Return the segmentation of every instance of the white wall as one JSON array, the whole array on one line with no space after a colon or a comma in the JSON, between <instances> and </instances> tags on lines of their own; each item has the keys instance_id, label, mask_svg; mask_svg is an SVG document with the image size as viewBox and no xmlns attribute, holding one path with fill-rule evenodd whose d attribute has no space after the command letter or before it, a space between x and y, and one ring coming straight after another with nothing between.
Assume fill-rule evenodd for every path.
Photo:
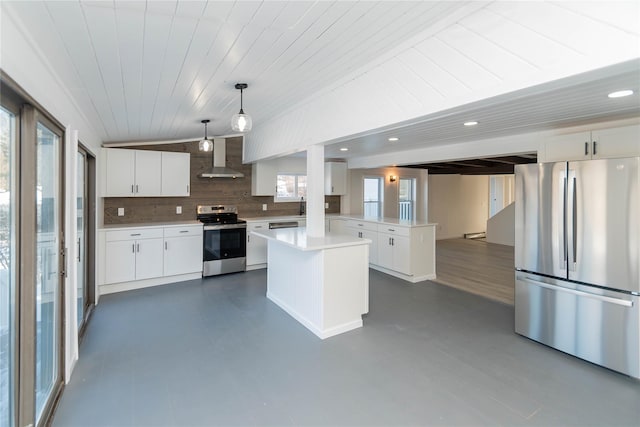
<instances>
[{"instance_id":1,"label":"white wall","mask_svg":"<svg viewBox=\"0 0 640 427\"><path fill-rule=\"evenodd\" d=\"M486 230L486 242L511 246L515 246L515 203L512 203L506 207L488 220Z\"/></svg>"},{"instance_id":2,"label":"white wall","mask_svg":"<svg viewBox=\"0 0 640 427\"><path fill-rule=\"evenodd\" d=\"M375 176L384 177L383 212L383 217L397 218L399 214L398 209L398 187L400 178L416 178L416 220L423 221L427 221L428 183L428 173L425 169L402 168L391 167L387 168L365 169L348 169L348 195L343 197L341 201L341 212L348 214L363 214L363 189L364 177ZM390 175L397 175L397 180L392 183L388 180Z\"/></svg>"},{"instance_id":3,"label":"white wall","mask_svg":"<svg viewBox=\"0 0 640 427\"><path fill-rule=\"evenodd\" d=\"M489 177L485 175L481 176L459 175L430 175L428 181L429 185L428 200L428 222L437 223L436 232L436 239L461 238L466 233L485 231L488 212Z\"/></svg>"}]
</instances>

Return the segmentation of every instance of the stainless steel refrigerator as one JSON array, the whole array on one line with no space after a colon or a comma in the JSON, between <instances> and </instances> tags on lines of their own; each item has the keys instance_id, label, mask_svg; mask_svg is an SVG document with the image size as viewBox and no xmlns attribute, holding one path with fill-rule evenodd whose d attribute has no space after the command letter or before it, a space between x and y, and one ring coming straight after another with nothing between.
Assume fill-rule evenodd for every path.
<instances>
[{"instance_id":1,"label":"stainless steel refrigerator","mask_svg":"<svg viewBox=\"0 0 640 427\"><path fill-rule=\"evenodd\" d=\"M567 353L640 379L640 158L626 158L522 165L516 166L515 245L516 284L515 301L515 329L517 333Z\"/></svg>"}]
</instances>

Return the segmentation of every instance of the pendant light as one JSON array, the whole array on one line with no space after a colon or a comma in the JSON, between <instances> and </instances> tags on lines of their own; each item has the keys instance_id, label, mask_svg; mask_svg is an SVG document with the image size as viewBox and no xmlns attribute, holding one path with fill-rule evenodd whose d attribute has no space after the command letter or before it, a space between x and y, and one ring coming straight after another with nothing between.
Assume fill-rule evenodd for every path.
<instances>
[{"instance_id":1,"label":"pendant light","mask_svg":"<svg viewBox=\"0 0 640 427\"><path fill-rule=\"evenodd\" d=\"M245 83L236 83L235 88L240 90L241 94L241 107L239 113L234 115L231 120L231 125L233 130L237 132L249 132L252 127L252 120L250 116L244 113L243 108L243 90L249 86Z\"/></svg>"},{"instance_id":2,"label":"pendant light","mask_svg":"<svg viewBox=\"0 0 640 427\"><path fill-rule=\"evenodd\" d=\"M205 152L213 151L213 142L207 138L207 124L211 121L207 119L201 121L201 123L203 123L205 127L205 134L204 139L202 139L199 143L199 150Z\"/></svg>"}]
</instances>

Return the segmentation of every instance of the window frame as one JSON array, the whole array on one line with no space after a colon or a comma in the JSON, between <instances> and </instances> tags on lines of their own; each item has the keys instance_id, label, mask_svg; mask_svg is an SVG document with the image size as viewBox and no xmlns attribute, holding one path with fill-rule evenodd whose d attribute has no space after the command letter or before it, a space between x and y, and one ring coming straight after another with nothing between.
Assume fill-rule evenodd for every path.
<instances>
[{"instance_id":1,"label":"window frame","mask_svg":"<svg viewBox=\"0 0 640 427\"><path fill-rule=\"evenodd\" d=\"M363 184L363 188L362 192L363 202L362 209L363 207L363 216L367 218L384 218L384 176L376 175L365 175L362 182ZM367 201L365 197L365 186L366 180L378 180L378 200L375 202L378 206L378 215L376 216L367 215L367 203L373 203Z\"/></svg>"},{"instance_id":2,"label":"window frame","mask_svg":"<svg viewBox=\"0 0 640 427\"><path fill-rule=\"evenodd\" d=\"M304 177L306 181L307 174L301 173L282 173L280 172L276 174L276 193L274 196L274 203L293 202L299 202L306 199L307 195L307 187L305 181L304 191L304 195L300 196L290 197L284 196L282 197L278 196L278 187L277 182L281 176L294 176L294 187L298 192L300 189L299 180L298 182L299 177Z\"/></svg>"},{"instance_id":3,"label":"window frame","mask_svg":"<svg viewBox=\"0 0 640 427\"><path fill-rule=\"evenodd\" d=\"M398 177L398 217L400 220L413 221L416 216L416 193L417 179L414 177ZM407 202L407 200L404 201L400 199L400 185L403 180L410 182L410 198L408 201L410 205L409 212L409 218L403 218L402 214L403 210L401 205L403 202Z\"/></svg>"}]
</instances>

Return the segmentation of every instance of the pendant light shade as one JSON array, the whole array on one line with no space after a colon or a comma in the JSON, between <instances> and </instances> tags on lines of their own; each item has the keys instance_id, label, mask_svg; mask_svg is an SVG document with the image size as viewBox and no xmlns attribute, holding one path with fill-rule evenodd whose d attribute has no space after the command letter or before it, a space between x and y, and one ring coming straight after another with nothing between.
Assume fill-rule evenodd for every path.
<instances>
[{"instance_id":1,"label":"pendant light shade","mask_svg":"<svg viewBox=\"0 0 640 427\"><path fill-rule=\"evenodd\" d=\"M201 123L203 123L205 127L205 134L204 139L202 139L199 143L199 150L205 152L213 151L213 142L207 138L207 124L211 121L207 119L206 120L202 120Z\"/></svg>"},{"instance_id":2,"label":"pendant light shade","mask_svg":"<svg viewBox=\"0 0 640 427\"><path fill-rule=\"evenodd\" d=\"M241 94L241 107L239 113L233 115L231 121L231 125L233 130L237 132L249 132L252 127L252 120L250 116L244 113L243 108L243 90L249 86L245 83L236 83L235 88L240 90Z\"/></svg>"}]
</instances>

